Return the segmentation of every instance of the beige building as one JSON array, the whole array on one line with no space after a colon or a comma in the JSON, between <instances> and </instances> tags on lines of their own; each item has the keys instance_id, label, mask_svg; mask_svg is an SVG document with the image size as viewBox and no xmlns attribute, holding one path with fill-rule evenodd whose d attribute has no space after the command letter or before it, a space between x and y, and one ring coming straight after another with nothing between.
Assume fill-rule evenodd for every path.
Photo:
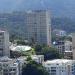
<instances>
[{"instance_id":1,"label":"beige building","mask_svg":"<svg viewBox=\"0 0 75 75\"><path fill-rule=\"evenodd\" d=\"M9 45L9 33L6 31L1 31L0 29L0 56L8 56L9 57L10 56Z\"/></svg>"},{"instance_id":2,"label":"beige building","mask_svg":"<svg viewBox=\"0 0 75 75\"><path fill-rule=\"evenodd\" d=\"M65 51L72 51L72 42L70 41L65 41Z\"/></svg>"},{"instance_id":3,"label":"beige building","mask_svg":"<svg viewBox=\"0 0 75 75\"><path fill-rule=\"evenodd\" d=\"M50 16L50 12L45 10L37 10L35 11L29 11L25 12L25 27L26 25L25 32L26 32L25 35L26 39L30 42L30 41L34 43L34 42L38 44L45 44L50 46L51 44L51 23Z\"/></svg>"},{"instance_id":4,"label":"beige building","mask_svg":"<svg viewBox=\"0 0 75 75\"><path fill-rule=\"evenodd\" d=\"M73 53L73 58L75 61L75 33L73 33L72 36L72 41Z\"/></svg>"}]
</instances>

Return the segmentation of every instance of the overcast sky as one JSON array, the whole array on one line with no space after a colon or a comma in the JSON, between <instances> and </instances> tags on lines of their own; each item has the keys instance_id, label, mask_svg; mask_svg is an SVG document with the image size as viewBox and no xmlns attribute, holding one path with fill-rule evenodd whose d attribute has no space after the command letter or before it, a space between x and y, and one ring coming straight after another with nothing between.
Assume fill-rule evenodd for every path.
<instances>
[{"instance_id":1,"label":"overcast sky","mask_svg":"<svg viewBox=\"0 0 75 75\"><path fill-rule=\"evenodd\" d=\"M58 14L64 15L62 14L67 14L68 12L69 15L73 14L71 15L75 14L75 0L0 0L0 12L3 11L3 12L8 11L13 11L18 9L21 10L30 9L34 8L35 9L44 7L42 8L51 8L49 9L53 12L52 13L56 14L60 15Z\"/></svg>"}]
</instances>

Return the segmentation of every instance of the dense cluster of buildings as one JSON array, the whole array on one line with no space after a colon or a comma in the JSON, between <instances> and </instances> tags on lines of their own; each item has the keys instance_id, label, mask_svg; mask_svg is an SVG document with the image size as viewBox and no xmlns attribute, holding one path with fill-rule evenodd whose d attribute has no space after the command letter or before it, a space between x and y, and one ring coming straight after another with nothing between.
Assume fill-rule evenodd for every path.
<instances>
[{"instance_id":1,"label":"dense cluster of buildings","mask_svg":"<svg viewBox=\"0 0 75 75\"><path fill-rule=\"evenodd\" d=\"M38 63L40 64L41 63L49 73L51 75L75 75L75 34L73 34L72 39L72 41L61 41L61 40L53 42L53 46L55 47L59 53L60 54L64 55L64 59L60 59L50 60L44 61L44 55L31 55L32 60L33 60ZM25 14L25 27L26 25L25 30L26 31L25 34L26 40L27 40L34 43L39 44L45 44L49 46L52 46L51 43L51 27L50 12L48 11L43 10L43 11L41 10L37 10L39 11L29 11L25 12L26 16ZM9 39L9 33L6 31L4 31L0 30L0 75L22 75L22 67L26 62L27 64L27 57L20 57L15 59L11 59L10 56L10 47L11 49L11 50L16 51L28 51L32 48L31 47L21 46L16 46L16 44L14 48L14 46L10 46ZM58 36L66 36L66 32L64 31L56 30L53 32L57 32L55 34Z\"/></svg>"},{"instance_id":2,"label":"dense cluster of buildings","mask_svg":"<svg viewBox=\"0 0 75 75\"><path fill-rule=\"evenodd\" d=\"M22 72L23 66L26 62L27 64L27 57L20 57L16 59L12 59L5 56L4 57L0 57L0 75L22 75ZM42 55L34 55L30 57L33 59L32 60L38 63L42 63L44 60L44 56Z\"/></svg>"},{"instance_id":3,"label":"dense cluster of buildings","mask_svg":"<svg viewBox=\"0 0 75 75\"><path fill-rule=\"evenodd\" d=\"M38 10L36 11L29 11L25 12L25 36L26 40L27 40L34 43L39 44L45 44L49 46L51 46L51 25L50 16L50 12L48 11L42 10L44 11ZM17 47L10 46L9 37L9 33L6 31L0 30L0 75L22 75L22 67L25 62L26 64L26 61L27 57L20 57L15 59L11 59L10 56L10 49L18 51L22 50L27 51L31 49L31 47L23 46L15 46ZM44 61L44 56L42 55L33 55L31 56L32 60L36 61L38 63L43 63Z\"/></svg>"}]
</instances>

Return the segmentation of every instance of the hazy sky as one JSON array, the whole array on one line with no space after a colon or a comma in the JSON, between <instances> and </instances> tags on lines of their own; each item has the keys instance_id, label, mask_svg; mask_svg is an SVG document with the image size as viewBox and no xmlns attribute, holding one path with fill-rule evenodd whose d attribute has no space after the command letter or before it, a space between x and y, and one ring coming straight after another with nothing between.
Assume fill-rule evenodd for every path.
<instances>
[{"instance_id":1,"label":"hazy sky","mask_svg":"<svg viewBox=\"0 0 75 75\"><path fill-rule=\"evenodd\" d=\"M57 5L59 9L62 5L63 8L65 4L66 8L67 6L72 7L74 7L75 5L75 0L0 0L0 10L9 10L9 9L13 10L19 7L19 6L22 7L20 6L24 7L25 6L30 7L35 6L33 7L38 6L38 8L40 4L42 7L45 7L49 5L54 7L54 5L56 9Z\"/></svg>"},{"instance_id":2,"label":"hazy sky","mask_svg":"<svg viewBox=\"0 0 75 75\"><path fill-rule=\"evenodd\" d=\"M0 0L0 7L1 9L0 10L6 10L4 11L8 10L7 11L16 9L18 6L18 5L22 4L20 3L24 1L22 0Z\"/></svg>"},{"instance_id":3,"label":"hazy sky","mask_svg":"<svg viewBox=\"0 0 75 75\"><path fill-rule=\"evenodd\" d=\"M0 12L3 11L3 12L6 11L12 11L13 9L13 11L17 9L21 10L30 9L35 8L33 9L39 8L43 8L41 7L46 8L50 8L52 12L52 13L56 14L60 15L58 14L64 15L62 14L67 14L68 12L69 15L73 14L71 15L75 14L75 0L0 0Z\"/></svg>"}]
</instances>

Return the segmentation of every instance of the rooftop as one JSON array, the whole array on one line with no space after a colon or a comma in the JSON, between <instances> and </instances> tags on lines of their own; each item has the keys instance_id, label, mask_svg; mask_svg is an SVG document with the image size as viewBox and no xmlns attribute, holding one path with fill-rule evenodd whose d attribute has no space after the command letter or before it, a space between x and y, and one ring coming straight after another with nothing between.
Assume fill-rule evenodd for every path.
<instances>
[{"instance_id":1,"label":"rooftop","mask_svg":"<svg viewBox=\"0 0 75 75\"><path fill-rule=\"evenodd\" d=\"M72 53L72 51L64 51L67 53Z\"/></svg>"},{"instance_id":2,"label":"rooftop","mask_svg":"<svg viewBox=\"0 0 75 75\"><path fill-rule=\"evenodd\" d=\"M54 63L52 64L56 63L60 64L63 63L67 63L72 61L74 60L62 59L56 59L54 60L49 60L45 62L48 63L52 63L50 64Z\"/></svg>"},{"instance_id":3,"label":"rooftop","mask_svg":"<svg viewBox=\"0 0 75 75\"><path fill-rule=\"evenodd\" d=\"M27 51L31 50L31 47L29 46L18 46L14 47L10 50L15 51Z\"/></svg>"},{"instance_id":4,"label":"rooftop","mask_svg":"<svg viewBox=\"0 0 75 75\"><path fill-rule=\"evenodd\" d=\"M31 55L32 59L35 59L40 58L45 56L43 55L32 55L32 57Z\"/></svg>"}]
</instances>

